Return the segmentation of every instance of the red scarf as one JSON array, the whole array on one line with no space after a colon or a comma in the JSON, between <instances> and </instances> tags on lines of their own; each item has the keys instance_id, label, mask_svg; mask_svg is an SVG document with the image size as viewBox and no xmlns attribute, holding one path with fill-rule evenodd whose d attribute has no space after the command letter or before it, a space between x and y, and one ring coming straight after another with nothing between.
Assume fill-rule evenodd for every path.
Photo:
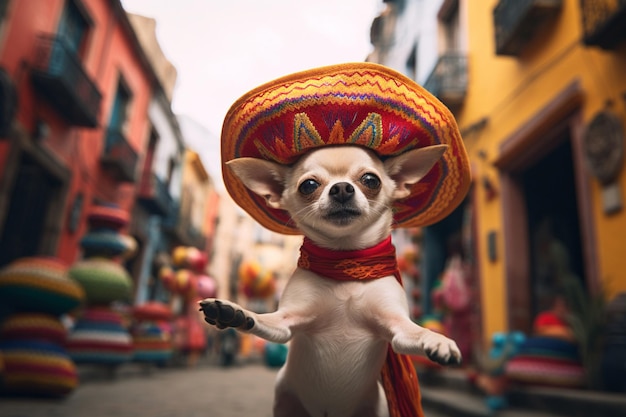
<instances>
[{"instance_id":1,"label":"red scarf","mask_svg":"<svg viewBox=\"0 0 626 417\"><path fill-rule=\"evenodd\" d=\"M390 236L376 245L368 249L349 251L338 251L322 248L316 245L306 237L300 250L300 256L298 262L298 267L309 270L319 275L330 279L341 280L368 280L394 275L398 281L402 285L401 275L397 266L396 253ZM382 370L381 375L391 417L423 417L423 411L421 405L421 396L416 372L413 363L407 355L396 354L389 344L386 361Z\"/></svg>"}]
</instances>

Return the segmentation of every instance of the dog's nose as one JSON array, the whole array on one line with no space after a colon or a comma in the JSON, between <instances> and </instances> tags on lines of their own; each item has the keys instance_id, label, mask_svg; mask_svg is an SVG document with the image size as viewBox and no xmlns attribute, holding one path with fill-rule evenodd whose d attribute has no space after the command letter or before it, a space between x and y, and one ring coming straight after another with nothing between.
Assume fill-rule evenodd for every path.
<instances>
[{"instance_id":1,"label":"dog's nose","mask_svg":"<svg viewBox=\"0 0 626 417\"><path fill-rule=\"evenodd\" d=\"M354 195L355 190L353 186L346 182L340 182L333 185L330 190L329 194L336 202L340 203L344 203L350 200Z\"/></svg>"}]
</instances>

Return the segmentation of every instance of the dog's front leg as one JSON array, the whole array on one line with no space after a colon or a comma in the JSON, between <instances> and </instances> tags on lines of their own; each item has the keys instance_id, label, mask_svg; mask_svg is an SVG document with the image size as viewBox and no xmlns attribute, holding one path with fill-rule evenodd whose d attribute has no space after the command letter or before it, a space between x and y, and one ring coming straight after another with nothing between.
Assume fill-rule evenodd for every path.
<instances>
[{"instance_id":1,"label":"dog's front leg","mask_svg":"<svg viewBox=\"0 0 626 417\"><path fill-rule=\"evenodd\" d=\"M372 299L369 304L373 306L374 317L383 337L387 339L396 353L413 355L424 354L431 360L444 365L461 364L461 354L456 342L440 334L419 326L410 320L404 291L394 283L394 285L381 289L377 292L378 298ZM380 298L380 294L385 294L384 298Z\"/></svg>"},{"instance_id":2,"label":"dog's front leg","mask_svg":"<svg viewBox=\"0 0 626 417\"><path fill-rule=\"evenodd\" d=\"M258 314L243 308L237 304L229 301L208 298L200 301L200 310L204 313L206 322L221 329L229 327L254 334L266 340L276 343L286 343L292 338L292 325L298 321L296 315L284 309L280 309L275 312L271 313Z\"/></svg>"},{"instance_id":3,"label":"dog's front leg","mask_svg":"<svg viewBox=\"0 0 626 417\"><path fill-rule=\"evenodd\" d=\"M442 365L452 365L461 363L461 354L457 345L453 340L433 331L424 328L412 322L409 318L401 319L392 326L392 331L391 346L396 353L416 355L424 352L429 359Z\"/></svg>"}]
</instances>

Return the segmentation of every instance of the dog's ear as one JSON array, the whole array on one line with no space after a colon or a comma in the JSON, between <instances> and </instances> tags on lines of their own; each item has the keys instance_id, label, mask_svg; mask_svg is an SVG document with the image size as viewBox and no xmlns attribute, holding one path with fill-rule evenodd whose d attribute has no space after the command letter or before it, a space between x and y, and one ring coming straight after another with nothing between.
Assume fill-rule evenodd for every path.
<instances>
[{"instance_id":1,"label":"dog's ear","mask_svg":"<svg viewBox=\"0 0 626 417\"><path fill-rule=\"evenodd\" d=\"M409 196L411 190L411 186L421 180L441 157L449 145L443 144L441 145L436 145L415 149L385 160L384 164L387 174L395 181L396 185L393 195L393 199L401 199Z\"/></svg>"},{"instance_id":2,"label":"dog's ear","mask_svg":"<svg viewBox=\"0 0 626 417\"><path fill-rule=\"evenodd\" d=\"M250 190L264 198L269 206L273 208L280 208L280 202L282 194L285 188L285 176L288 169L287 167L273 162L261 159L245 157L228 161L226 164L243 183Z\"/></svg>"}]
</instances>

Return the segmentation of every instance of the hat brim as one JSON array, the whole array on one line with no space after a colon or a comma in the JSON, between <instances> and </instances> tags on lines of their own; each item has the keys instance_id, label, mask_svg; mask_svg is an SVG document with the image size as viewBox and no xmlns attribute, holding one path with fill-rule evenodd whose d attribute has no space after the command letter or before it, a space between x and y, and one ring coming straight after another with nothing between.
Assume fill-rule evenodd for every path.
<instances>
[{"instance_id":1,"label":"hat brim","mask_svg":"<svg viewBox=\"0 0 626 417\"><path fill-rule=\"evenodd\" d=\"M394 228L424 226L432 224L445 218L465 197L471 182L469 160L454 117L447 107L429 92L409 78L385 66L371 63L348 63L317 68L288 75L262 85L245 94L232 105L224 120L221 137L222 172L225 186L234 201L263 226L273 231L284 234L301 234L286 211L268 207L263 198L250 191L226 165L228 161L243 157L261 158L284 164L292 164L304 153L317 147L329 145L361 145L373 150L382 158L397 155L412 149L447 143L448 148L442 157L422 180L414 185L409 196L394 203Z\"/></svg>"}]
</instances>

